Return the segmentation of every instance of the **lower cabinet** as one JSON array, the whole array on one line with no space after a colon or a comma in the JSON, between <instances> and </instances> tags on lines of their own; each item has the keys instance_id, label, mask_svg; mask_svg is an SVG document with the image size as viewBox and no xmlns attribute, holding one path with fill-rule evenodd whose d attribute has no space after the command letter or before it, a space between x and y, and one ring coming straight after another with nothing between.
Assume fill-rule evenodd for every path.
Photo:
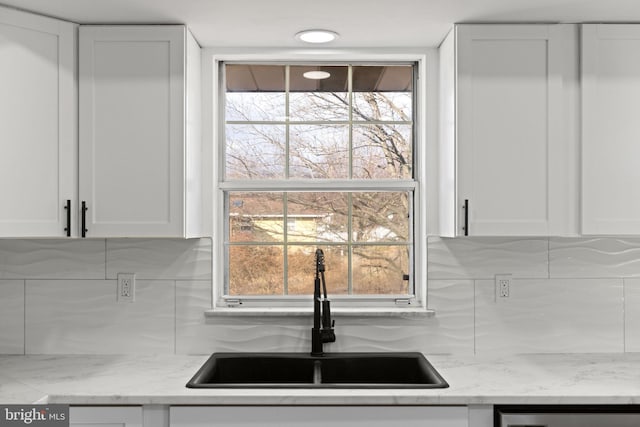
<instances>
[{"instance_id":1,"label":"lower cabinet","mask_svg":"<svg viewBox=\"0 0 640 427\"><path fill-rule=\"evenodd\" d=\"M170 427L266 427L296 426L315 427L385 427L398 425L404 427L468 427L469 412L467 406L439 406L429 407L407 406L283 406L220 407L176 406L170 408Z\"/></svg>"},{"instance_id":2,"label":"lower cabinet","mask_svg":"<svg viewBox=\"0 0 640 427\"><path fill-rule=\"evenodd\" d=\"M172 406L157 404L139 406L69 406L70 427L284 427L388 427L392 426L411 427L493 427L493 407L489 405L449 406L250 406Z\"/></svg>"},{"instance_id":3,"label":"lower cabinet","mask_svg":"<svg viewBox=\"0 0 640 427\"><path fill-rule=\"evenodd\" d=\"M71 406L69 410L70 427L143 427L143 410L141 406L123 407L100 407L78 406Z\"/></svg>"}]
</instances>

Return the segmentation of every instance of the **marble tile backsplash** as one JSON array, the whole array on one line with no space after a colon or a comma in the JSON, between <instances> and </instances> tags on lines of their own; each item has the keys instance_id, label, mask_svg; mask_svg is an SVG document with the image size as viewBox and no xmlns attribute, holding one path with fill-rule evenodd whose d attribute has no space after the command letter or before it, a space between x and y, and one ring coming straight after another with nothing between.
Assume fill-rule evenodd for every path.
<instances>
[{"instance_id":1,"label":"marble tile backsplash","mask_svg":"<svg viewBox=\"0 0 640 427\"><path fill-rule=\"evenodd\" d=\"M312 318L205 317L203 311L211 307L212 253L211 239L110 239L36 240L0 239L0 354L38 354L157 353L206 354L215 351L308 351ZM589 352L640 352L640 238L469 238L449 239L430 237L428 248L428 301L437 316L429 318L367 318L337 317L339 338L330 348L335 351L422 351L426 353L459 354ZM116 303L116 279L119 272L137 274L136 303ZM508 299L495 296L494 274L511 274L513 278Z\"/></svg>"}]
</instances>

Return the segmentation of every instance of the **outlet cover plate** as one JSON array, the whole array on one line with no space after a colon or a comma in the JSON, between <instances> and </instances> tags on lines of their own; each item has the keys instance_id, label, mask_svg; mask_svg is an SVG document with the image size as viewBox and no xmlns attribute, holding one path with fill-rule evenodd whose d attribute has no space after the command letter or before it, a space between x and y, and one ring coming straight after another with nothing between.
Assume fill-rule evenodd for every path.
<instances>
[{"instance_id":1,"label":"outlet cover plate","mask_svg":"<svg viewBox=\"0 0 640 427\"><path fill-rule=\"evenodd\" d=\"M510 291L512 279L512 274L495 274L495 287L496 299L499 300L502 298L508 298L510 295Z\"/></svg>"},{"instance_id":2,"label":"outlet cover plate","mask_svg":"<svg viewBox=\"0 0 640 427\"><path fill-rule=\"evenodd\" d=\"M135 274L131 273L118 273L117 278L117 302L135 302Z\"/></svg>"}]
</instances>

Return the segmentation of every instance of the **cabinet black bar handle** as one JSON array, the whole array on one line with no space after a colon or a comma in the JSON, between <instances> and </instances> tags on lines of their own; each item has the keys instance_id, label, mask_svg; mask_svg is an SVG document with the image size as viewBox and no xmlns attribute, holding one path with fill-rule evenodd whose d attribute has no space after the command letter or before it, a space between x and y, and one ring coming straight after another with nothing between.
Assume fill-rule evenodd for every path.
<instances>
[{"instance_id":1,"label":"cabinet black bar handle","mask_svg":"<svg viewBox=\"0 0 640 427\"><path fill-rule=\"evenodd\" d=\"M465 213L464 214L464 224L463 228L465 237L469 235L468 225L469 227L469 200L465 199L463 208Z\"/></svg>"},{"instance_id":2,"label":"cabinet black bar handle","mask_svg":"<svg viewBox=\"0 0 640 427\"><path fill-rule=\"evenodd\" d=\"M71 200L67 199L64 208L66 211L66 226L64 229L65 233L66 231L66 236L69 237L71 236Z\"/></svg>"},{"instance_id":3,"label":"cabinet black bar handle","mask_svg":"<svg viewBox=\"0 0 640 427\"><path fill-rule=\"evenodd\" d=\"M81 222L81 234L84 239L86 236L86 232L88 231L86 227L86 212L88 209L86 206L86 202L82 200L82 206L81 211L82 209Z\"/></svg>"}]
</instances>

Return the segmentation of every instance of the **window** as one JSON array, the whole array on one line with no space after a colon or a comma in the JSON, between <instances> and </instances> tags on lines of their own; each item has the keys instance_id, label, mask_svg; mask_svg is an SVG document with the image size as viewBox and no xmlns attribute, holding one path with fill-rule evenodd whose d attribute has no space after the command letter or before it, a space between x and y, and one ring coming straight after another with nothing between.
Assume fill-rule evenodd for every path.
<instances>
[{"instance_id":1,"label":"window","mask_svg":"<svg viewBox=\"0 0 640 427\"><path fill-rule=\"evenodd\" d=\"M220 73L224 95L221 100L224 117L221 133L221 170L219 186L224 207L223 223L224 285L220 297L227 300L253 302L295 301L297 296L313 294L315 248L322 248L325 254L327 287L332 300L344 300L349 304L374 300L386 304L410 300L416 293L414 281L416 190L418 186L415 177L415 85L416 65L411 63L359 64L292 64L221 62Z\"/></svg>"}]
</instances>

